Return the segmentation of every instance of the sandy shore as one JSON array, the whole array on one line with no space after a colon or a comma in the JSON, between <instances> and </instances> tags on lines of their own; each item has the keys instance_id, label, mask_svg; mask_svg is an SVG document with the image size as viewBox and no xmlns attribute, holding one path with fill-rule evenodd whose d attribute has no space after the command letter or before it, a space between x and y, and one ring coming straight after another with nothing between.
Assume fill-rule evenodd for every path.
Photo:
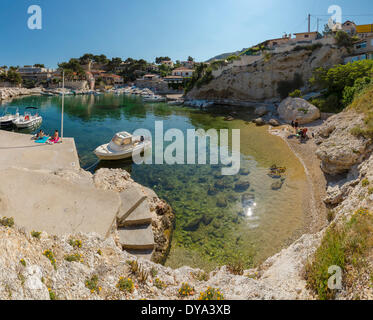
<instances>
[{"instance_id":1,"label":"sandy shore","mask_svg":"<svg viewBox=\"0 0 373 320\"><path fill-rule=\"evenodd\" d=\"M301 162L303 164L308 181L310 197L305 197L304 211L306 215L308 224L307 232L315 233L321 230L327 223L327 209L323 200L326 196L327 181L325 176L320 167L321 162L316 155L317 146L312 138L304 143L300 143L299 141L294 135L293 129L288 125L285 125L277 128L270 127L269 132L282 138L287 144ZM310 137L324 122L320 120L307 125Z\"/></svg>"}]
</instances>

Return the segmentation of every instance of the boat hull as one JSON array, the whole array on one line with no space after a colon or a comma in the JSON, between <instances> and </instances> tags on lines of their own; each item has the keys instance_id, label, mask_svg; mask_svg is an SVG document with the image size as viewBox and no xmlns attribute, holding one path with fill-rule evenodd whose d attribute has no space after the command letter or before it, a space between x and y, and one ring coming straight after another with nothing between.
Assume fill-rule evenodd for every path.
<instances>
[{"instance_id":1,"label":"boat hull","mask_svg":"<svg viewBox=\"0 0 373 320\"><path fill-rule=\"evenodd\" d=\"M8 120L4 121L0 121L0 127L9 127L13 125L13 120Z\"/></svg>"},{"instance_id":2,"label":"boat hull","mask_svg":"<svg viewBox=\"0 0 373 320\"><path fill-rule=\"evenodd\" d=\"M42 118L38 118L40 119L36 119L28 121L23 122L19 121L13 121L13 123L16 127L21 129L24 128L29 128L37 126L41 124L42 122Z\"/></svg>"},{"instance_id":3,"label":"boat hull","mask_svg":"<svg viewBox=\"0 0 373 320\"><path fill-rule=\"evenodd\" d=\"M142 153L146 149L150 146L150 142L145 142L134 148L133 149L120 152L110 152L106 151L106 152L103 150L107 150L108 145L104 145L97 148L94 152L94 153L100 160L111 161L127 159L132 158L133 155Z\"/></svg>"}]
</instances>

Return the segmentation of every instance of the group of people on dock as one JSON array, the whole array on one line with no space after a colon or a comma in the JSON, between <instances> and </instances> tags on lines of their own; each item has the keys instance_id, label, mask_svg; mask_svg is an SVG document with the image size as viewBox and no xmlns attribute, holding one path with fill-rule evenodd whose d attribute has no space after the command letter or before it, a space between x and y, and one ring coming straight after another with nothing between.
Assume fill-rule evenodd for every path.
<instances>
[{"instance_id":1,"label":"group of people on dock","mask_svg":"<svg viewBox=\"0 0 373 320\"><path fill-rule=\"evenodd\" d=\"M45 134L43 130L41 130L36 134L35 139L36 141L45 140L45 143L58 143L60 142L59 131L57 130L55 130L54 134L51 138L50 136Z\"/></svg>"}]
</instances>

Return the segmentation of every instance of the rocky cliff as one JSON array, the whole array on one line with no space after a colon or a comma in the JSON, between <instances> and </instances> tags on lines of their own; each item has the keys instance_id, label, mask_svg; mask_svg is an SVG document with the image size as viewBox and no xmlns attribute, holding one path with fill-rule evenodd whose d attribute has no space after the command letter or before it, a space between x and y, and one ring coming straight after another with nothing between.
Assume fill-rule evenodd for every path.
<instances>
[{"instance_id":1,"label":"rocky cliff","mask_svg":"<svg viewBox=\"0 0 373 320\"><path fill-rule=\"evenodd\" d=\"M187 95L186 99L209 100L226 100L224 99L239 101L260 101L278 98L277 87L279 82L285 80L293 80L296 73L300 74L305 82L312 76L313 69L323 66L323 67L332 66L342 62L342 57L345 52L344 50L330 45L325 45L321 47L307 48L280 53L265 57L261 60L252 64L245 66L238 66L224 71L221 75L199 89L195 87Z\"/></svg>"}]
</instances>

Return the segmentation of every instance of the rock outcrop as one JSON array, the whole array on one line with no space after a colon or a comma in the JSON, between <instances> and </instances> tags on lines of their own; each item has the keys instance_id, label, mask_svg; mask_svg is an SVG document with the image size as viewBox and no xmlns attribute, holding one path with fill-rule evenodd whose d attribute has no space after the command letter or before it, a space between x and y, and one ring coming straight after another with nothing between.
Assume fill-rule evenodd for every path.
<instances>
[{"instance_id":1,"label":"rock outcrop","mask_svg":"<svg viewBox=\"0 0 373 320\"><path fill-rule=\"evenodd\" d=\"M316 107L305 100L300 98L293 98L289 97L281 102L280 106L278 108L278 113L281 119L288 123L292 121L298 120L298 123L301 125L310 123L320 118L320 110Z\"/></svg>"},{"instance_id":2,"label":"rock outcrop","mask_svg":"<svg viewBox=\"0 0 373 320\"><path fill-rule=\"evenodd\" d=\"M336 175L345 173L351 169L351 167L362 162L366 155L370 146L370 141L360 136L356 136L352 134L352 130L357 127L364 127L364 115L351 112L343 112L328 119L316 134L317 144L319 144L317 155L322 162L322 170L326 173L332 175Z\"/></svg>"},{"instance_id":3,"label":"rock outcrop","mask_svg":"<svg viewBox=\"0 0 373 320\"><path fill-rule=\"evenodd\" d=\"M15 88L0 88L0 100L4 100L20 96L29 95L36 95L41 94L42 90L41 88L28 89L24 88L19 88L13 87Z\"/></svg>"},{"instance_id":4,"label":"rock outcrop","mask_svg":"<svg viewBox=\"0 0 373 320\"><path fill-rule=\"evenodd\" d=\"M318 67L328 67L343 62L342 58L345 53L344 49L328 45L324 46L315 50L307 50L291 51L275 54L268 60L264 58L261 60L245 66L236 66L224 71L221 75L214 79L208 84L201 87L192 89L186 96L187 100L191 99L227 102L232 101L262 101L280 97L277 91L279 82L285 80L293 80L295 74L300 74L304 80L311 78L313 70Z\"/></svg>"}]
</instances>

